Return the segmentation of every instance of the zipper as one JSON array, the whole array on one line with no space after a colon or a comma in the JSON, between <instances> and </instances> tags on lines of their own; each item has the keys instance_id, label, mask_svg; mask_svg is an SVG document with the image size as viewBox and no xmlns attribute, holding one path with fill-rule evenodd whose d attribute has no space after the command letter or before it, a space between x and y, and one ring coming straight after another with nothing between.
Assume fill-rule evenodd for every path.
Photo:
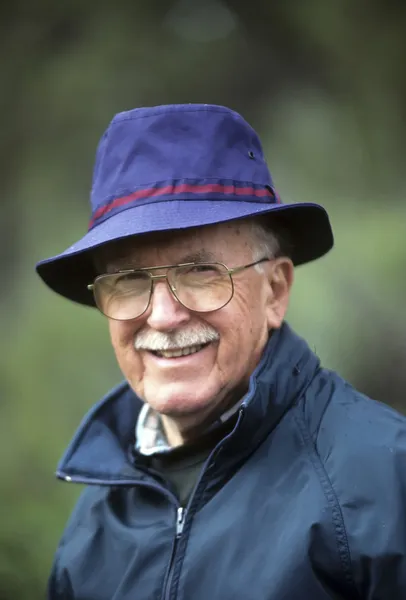
<instances>
[{"instance_id":1,"label":"zipper","mask_svg":"<svg viewBox=\"0 0 406 600\"><path fill-rule=\"evenodd\" d=\"M178 542L182 535L187 511L184 507L178 506L176 514L175 536L172 547L171 554L168 567L163 590L162 600L169 600L171 591L171 586L173 577L174 569L174 561L176 553Z\"/></svg>"},{"instance_id":2,"label":"zipper","mask_svg":"<svg viewBox=\"0 0 406 600\"><path fill-rule=\"evenodd\" d=\"M182 534L183 531L186 514L186 509L182 507L178 507L177 511L176 530L176 539L179 539Z\"/></svg>"}]
</instances>

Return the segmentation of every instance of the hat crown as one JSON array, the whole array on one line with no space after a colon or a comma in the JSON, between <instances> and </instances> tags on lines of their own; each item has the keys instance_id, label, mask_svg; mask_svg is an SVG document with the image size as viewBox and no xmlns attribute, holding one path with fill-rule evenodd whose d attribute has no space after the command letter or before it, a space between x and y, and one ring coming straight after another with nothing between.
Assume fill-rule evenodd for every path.
<instances>
[{"instance_id":1,"label":"hat crown","mask_svg":"<svg viewBox=\"0 0 406 600\"><path fill-rule=\"evenodd\" d=\"M202 104L160 106L149 108L140 108L116 114L100 141L97 151L92 185L91 202L93 213L102 205L116 198L130 194L139 188L170 184L178 181L247 183L263 186L274 186L264 158L261 143L255 131L238 113L222 106Z\"/></svg>"}]
</instances>

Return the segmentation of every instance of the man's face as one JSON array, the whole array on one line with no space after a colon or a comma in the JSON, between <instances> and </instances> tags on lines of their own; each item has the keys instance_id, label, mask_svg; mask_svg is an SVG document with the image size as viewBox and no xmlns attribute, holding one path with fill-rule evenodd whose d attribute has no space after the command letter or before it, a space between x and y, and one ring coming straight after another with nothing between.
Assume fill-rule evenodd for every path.
<instances>
[{"instance_id":1,"label":"man's face","mask_svg":"<svg viewBox=\"0 0 406 600\"><path fill-rule=\"evenodd\" d=\"M130 321L108 320L112 343L121 370L136 394L158 412L171 418L186 428L197 426L238 400L247 390L249 378L259 361L271 329L281 326L286 309L292 275L292 264L287 258L260 264L260 268L251 267L233 276L234 292L232 300L220 310L207 313L197 313L186 308L175 299L165 280L156 281L148 311L139 317ZM253 262L253 241L249 225L243 221L182 231L148 235L125 243L108 261L107 269L110 273L120 269L180 264L194 260L194 256L209 256L230 268ZM197 352L184 356L168 358L148 349L156 348L157 341L169 338L181 346L192 345L194 341L212 340Z\"/></svg>"}]
</instances>

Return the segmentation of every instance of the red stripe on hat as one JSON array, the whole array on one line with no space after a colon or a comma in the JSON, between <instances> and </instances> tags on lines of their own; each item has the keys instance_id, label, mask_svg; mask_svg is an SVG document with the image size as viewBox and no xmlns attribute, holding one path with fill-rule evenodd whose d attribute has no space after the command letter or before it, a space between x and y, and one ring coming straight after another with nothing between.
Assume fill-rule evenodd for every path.
<instances>
[{"instance_id":1,"label":"red stripe on hat","mask_svg":"<svg viewBox=\"0 0 406 600\"><path fill-rule=\"evenodd\" d=\"M272 197L278 198L271 189L267 187L259 189L252 187L238 187L233 185L211 184L177 184L158 188L149 188L136 191L124 197L117 198L108 204L97 209L90 222L89 228L93 225L95 221L113 209L124 205L136 200L166 195L173 195L185 193L203 194L216 193L239 196Z\"/></svg>"}]
</instances>

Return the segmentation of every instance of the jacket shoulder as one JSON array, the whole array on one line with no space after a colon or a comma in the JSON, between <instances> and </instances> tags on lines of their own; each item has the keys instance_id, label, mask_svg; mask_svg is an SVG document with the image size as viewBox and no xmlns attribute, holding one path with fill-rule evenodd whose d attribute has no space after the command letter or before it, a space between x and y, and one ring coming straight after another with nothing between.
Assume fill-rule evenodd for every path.
<instances>
[{"instance_id":1,"label":"jacket shoulder","mask_svg":"<svg viewBox=\"0 0 406 600\"><path fill-rule=\"evenodd\" d=\"M361 393L336 373L325 369L319 369L307 390L304 397L303 410L306 423L313 439L322 445L324 441L328 441L335 432L341 440L341 427L345 427L346 431L356 433L355 440L357 444L370 441L377 442L375 435L379 430L379 439L382 444L386 440L390 442L392 434L406 429L406 416L388 405L370 398ZM363 435L361 437L359 427L361 427ZM351 436L347 439L351 442Z\"/></svg>"},{"instance_id":2,"label":"jacket shoulder","mask_svg":"<svg viewBox=\"0 0 406 600\"><path fill-rule=\"evenodd\" d=\"M376 452L381 456L382 460L392 462L397 456L406 452L406 417L391 407L383 403L372 399L359 392L335 373L322 369L312 386L312 392L305 410L307 423L321 460L327 465L332 454L339 454L344 458L356 454L359 460L368 458L369 465L371 456Z\"/></svg>"}]
</instances>

